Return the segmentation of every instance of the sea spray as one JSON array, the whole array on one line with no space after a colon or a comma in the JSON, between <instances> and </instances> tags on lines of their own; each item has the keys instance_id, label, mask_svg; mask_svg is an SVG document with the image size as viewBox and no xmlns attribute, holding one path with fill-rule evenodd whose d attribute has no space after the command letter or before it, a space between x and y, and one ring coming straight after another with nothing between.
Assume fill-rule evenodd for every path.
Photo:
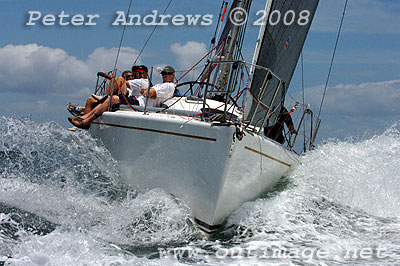
<instances>
[{"instance_id":1,"label":"sea spray","mask_svg":"<svg viewBox=\"0 0 400 266\"><path fill-rule=\"evenodd\" d=\"M14 265L25 264L27 254L29 262L43 264L64 261L68 265L70 251L68 247L83 245L78 241L98 243L90 247L94 249L105 246L107 250L111 250L110 261L118 260L136 262L135 256L125 259L125 253L130 254L117 246L125 246L129 248L167 244L190 240L195 236L194 229L186 220L191 219L189 210L184 204L162 190L140 191L121 183L117 164L103 146L84 132L71 133L53 122L37 124L28 119L16 119L0 117L0 129L3 137L0 142L1 166L0 183L0 213L5 217L19 213L20 221L14 226L22 226L18 230L22 234L15 234L14 245L10 252L9 243L0 249L0 255L6 257L11 254L12 258L6 261ZM31 219L26 218L31 214L41 218L40 223L47 223L52 230L26 231L25 225L33 223ZM43 253L29 256L38 249L38 245L42 247ZM0 232L1 239L9 239L6 232ZM54 256L46 254L46 249L50 252L55 249ZM79 254L70 263L79 261ZM53 245L52 241L59 238L60 242ZM65 246L66 250L60 250L60 245ZM83 248L75 252L85 252ZM67 244L61 241L72 242Z\"/></svg>"},{"instance_id":2,"label":"sea spray","mask_svg":"<svg viewBox=\"0 0 400 266\"><path fill-rule=\"evenodd\" d=\"M314 190L330 199L348 206L362 209L370 214L377 215L384 217L400 217L400 175L398 169L400 162L400 136L399 127L396 123L381 135L376 135L371 138L357 142L351 140L345 141L330 141L323 145L313 152L306 155L303 159L303 164L295 170L293 178L298 185L301 186L310 193L315 194Z\"/></svg>"},{"instance_id":3,"label":"sea spray","mask_svg":"<svg viewBox=\"0 0 400 266\"><path fill-rule=\"evenodd\" d=\"M351 140L345 141L332 140L320 145L316 150L301 157L302 164L285 177L285 189L268 193L265 198L245 203L228 218L228 225L225 234L232 238L227 242L240 242L242 247L256 246L261 250L267 246L271 252L273 246L287 253L293 248L303 250L307 247L316 252L322 250L330 255L322 261L335 263L364 264L359 254L363 249L373 252L370 259L379 261L379 248L385 251L383 261L393 261L400 257L398 236L400 232L400 192L399 178L396 169L400 162L400 137L398 126L394 125L381 135L357 142ZM300 263L304 262L304 257L291 260ZM314 257L315 262L321 261Z\"/></svg>"},{"instance_id":4,"label":"sea spray","mask_svg":"<svg viewBox=\"0 0 400 266\"><path fill-rule=\"evenodd\" d=\"M201 238L191 223L190 210L179 200L159 189L144 191L124 185L121 181L118 164L100 142L92 138L84 131L71 133L53 122L38 124L28 119L16 119L0 117L0 214L2 218L0 237L0 262L4 260L6 265L51 265L186 265L195 263L215 265L250 264L256 265L293 264L336 264L361 265L371 264L388 265L397 263L400 258L400 234L399 205L399 184L396 166L399 162L399 132L397 124L380 135L358 141L329 141L318 146L316 150L303 156L302 164L282 179L277 189L256 200L245 203L229 217L219 233L208 239ZM371 252L371 256L365 259L361 255ZM178 253L190 249L195 253ZM165 256L167 250L176 255L180 255Z\"/></svg>"}]
</instances>

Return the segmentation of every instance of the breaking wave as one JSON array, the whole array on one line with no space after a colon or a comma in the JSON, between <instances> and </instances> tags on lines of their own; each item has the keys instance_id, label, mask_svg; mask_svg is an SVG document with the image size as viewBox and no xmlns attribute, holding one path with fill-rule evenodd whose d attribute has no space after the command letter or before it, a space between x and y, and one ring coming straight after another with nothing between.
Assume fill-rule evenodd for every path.
<instances>
[{"instance_id":1,"label":"breaking wave","mask_svg":"<svg viewBox=\"0 0 400 266\"><path fill-rule=\"evenodd\" d=\"M204 239L192 225L190 211L184 204L160 189L141 191L120 183L121 177L118 171L118 164L100 142L92 138L84 131L70 132L53 122L38 124L28 119L0 118L0 262L9 265L182 265L197 263L225 265L238 264L271 265L296 263L300 265L325 263L334 264L364 265L368 263L391 264L400 259L398 236L400 232L400 185L397 167L400 163L400 131L398 125L394 125L382 134L361 141L347 140L329 140L301 158L302 164L282 179L276 190L254 201L245 203L229 217L221 231L210 239ZM315 256L307 258L289 257L279 258L217 256L218 250L228 250L248 248L266 249L272 246L278 246L287 250L309 248L328 251L329 256L322 259ZM360 248L384 249L386 256L382 259L375 256L369 260L346 257L347 251ZM186 256L177 258L160 255L159 249L172 248L196 249L202 255L192 258Z\"/></svg>"}]
</instances>

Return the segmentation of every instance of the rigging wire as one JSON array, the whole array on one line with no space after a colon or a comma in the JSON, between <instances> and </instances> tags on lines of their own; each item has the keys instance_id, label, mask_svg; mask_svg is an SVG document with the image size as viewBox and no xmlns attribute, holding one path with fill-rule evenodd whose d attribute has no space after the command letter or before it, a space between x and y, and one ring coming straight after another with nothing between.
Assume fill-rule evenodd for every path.
<instances>
[{"instance_id":1,"label":"rigging wire","mask_svg":"<svg viewBox=\"0 0 400 266\"><path fill-rule=\"evenodd\" d=\"M157 28L159 24L160 23L156 23L156 24L153 29L145 43L139 53L136 59L135 60L133 65L137 65L136 64L141 55L151 38ZM162 17L166 12L173 0L170 0L163 12L161 16ZM161 17L160 20L161 22Z\"/></svg>"},{"instance_id":2,"label":"rigging wire","mask_svg":"<svg viewBox=\"0 0 400 266\"><path fill-rule=\"evenodd\" d=\"M302 51L301 54L301 66L302 84L302 111L304 115L305 109L305 89L304 72L304 55ZM303 150L305 153L306 149L306 136L305 132L306 130L305 126L306 126L304 122L303 126L304 132L303 137L304 135L303 142Z\"/></svg>"},{"instance_id":3,"label":"rigging wire","mask_svg":"<svg viewBox=\"0 0 400 266\"><path fill-rule=\"evenodd\" d=\"M214 34L214 35L211 41L209 50L211 50L215 44L217 36L218 34L219 36L220 26L221 22L223 22L228 2L223 1L223 3L222 3L217 24ZM211 58L211 53L210 56Z\"/></svg>"},{"instance_id":4,"label":"rigging wire","mask_svg":"<svg viewBox=\"0 0 400 266\"><path fill-rule=\"evenodd\" d=\"M343 12L339 28L338 32L334 49L330 65L326 82L322 98L320 107L316 121L319 121L319 119L324 101L328 85L334 60L336 53L337 48L341 32L346 11L348 2L348 0L346 0L345 3Z\"/></svg>"},{"instance_id":5,"label":"rigging wire","mask_svg":"<svg viewBox=\"0 0 400 266\"><path fill-rule=\"evenodd\" d=\"M116 69L119 58L120 52L126 29L126 24L125 22L121 36L121 37L118 50L114 66L113 71L114 75L116 75ZM130 0L129 6L127 11L127 15L129 16L131 7L132 5L132 0Z\"/></svg>"},{"instance_id":6,"label":"rigging wire","mask_svg":"<svg viewBox=\"0 0 400 266\"><path fill-rule=\"evenodd\" d=\"M121 49L123 40L124 38L126 27L126 25L124 25L118 49L112 74L112 76L116 75L117 69L117 64L118 62ZM109 95L110 99L108 107L108 110L112 109L111 108L111 99L112 91L111 89ZM129 16L130 11L132 4L132 0L130 0L129 5L127 12L128 16ZM111 82L112 86L114 86L114 82L116 82L115 78L113 78Z\"/></svg>"}]
</instances>

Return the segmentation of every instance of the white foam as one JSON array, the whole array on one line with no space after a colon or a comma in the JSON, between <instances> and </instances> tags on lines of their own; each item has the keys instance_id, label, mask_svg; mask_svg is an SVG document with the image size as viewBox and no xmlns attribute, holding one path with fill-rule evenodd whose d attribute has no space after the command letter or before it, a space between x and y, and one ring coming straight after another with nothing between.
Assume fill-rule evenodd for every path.
<instances>
[{"instance_id":1,"label":"white foam","mask_svg":"<svg viewBox=\"0 0 400 266\"><path fill-rule=\"evenodd\" d=\"M299 186L303 187L305 195L308 193L322 195L336 201L348 206L362 209L371 214L386 217L400 216L400 176L398 168L400 164L400 134L397 125L394 125L383 134L369 139L357 142L351 141L333 141L321 146L313 152L305 156L302 161L304 163L299 168L295 170L292 177Z\"/></svg>"},{"instance_id":2,"label":"white foam","mask_svg":"<svg viewBox=\"0 0 400 266\"><path fill-rule=\"evenodd\" d=\"M162 260L156 261L145 258L140 258L129 252L126 252L113 245L105 243L94 238L86 232L78 229L62 228L58 228L46 236L28 235L21 237L21 243L13 248L13 257L5 260L5 265L97 265L183 265L176 261L170 260Z\"/></svg>"},{"instance_id":3,"label":"white foam","mask_svg":"<svg viewBox=\"0 0 400 266\"><path fill-rule=\"evenodd\" d=\"M399 257L396 251L400 244L397 237L400 233L400 222L398 218L400 214L400 185L398 173L396 168L400 165L400 135L395 125L382 135L358 142L350 141L331 141L320 146L314 151L302 157L302 164L287 177L287 185L284 190L270 193L268 197L245 203L228 218L228 226L235 225L234 242L239 242L241 247L251 246L261 249L265 247L277 246L289 249L294 248L300 251L309 248L328 251L330 258L323 260L316 260L315 264L321 262L340 263L352 261L345 258L346 252L353 249L371 248L376 251L377 247L381 247L387 250L391 255L389 261Z\"/></svg>"},{"instance_id":4,"label":"white foam","mask_svg":"<svg viewBox=\"0 0 400 266\"><path fill-rule=\"evenodd\" d=\"M79 228L89 235L88 239L95 239L105 243L113 243L117 245L147 246L177 242L193 237L194 229L185 221L190 218L190 211L172 196L160 190L155 190L139 192L131 188L124 188L119 182L118 165L104 148L96 143L89 135L81 132L77 134L64 130L54 123L47 123L38 125L29 120L19 120L0 117L3 122L0 126L7 136L0 141L0 151L5 151L5 162L2 166L4 170L0 175L0 202L5 205L29 212L46 219L62 228L66 226L75 230ZM39 254L29 258L30 261L36 261L40 264L45 264L47 259ZM32 236L21 241L32 241L33 245L42 241L40 236ZM54 157L54 152L62 154ZM22 262L24 252L20 252ZM15 162L21 165L15 168ZM13 253L19 254L18 249ZM100 176L101 180L95 180Z\"/></svg>"},{"instance_id":5,"label":"white foam","mask_svg":"<svg viewBox=\"0 0 400 266\"><path fill-rule=\"evenodd\" d=\"M0 151L18 151L19 153L7 155L1 165L4 170L0 175L0 203L39 215L58 225L54 231L44 236L34 235L24 230L23 226L8 214L0 216L0 223L11 225L19 231L20 238L16 242L0 232L0 240L8 240L7 252L0 247L0 260L5 260L7 265L183 265L175 258L157 258L156 246L178 246L201 249L208 256L194 258L194 262L224 265L245 264L263 265L267 262L259 258L218 258L214 255L221 248L233 251L237 248L264 248L273 245L297 249L311 248L328 250L330 255L328 260L309 259L311 264L325 263L329 264L350 263L342 256L347 249L383 246L392 252L390 259L395 259L399 245L400 187L398 169L400 158L400 134L396 124L383 134L361 141L330 141L302 158L302 164L287 177L288 185L281 191L277 191L255 201L245 203L228 218L226 233L229 239L225 241L213 240L196 240L194 230L185 221L190 218L190 212L184 205L162 190L139 191L120 187L117 163L109 157L109 153L85 133L71 133L52 123L38 125L31 122L1 118L0 127L5 137L0 140ZM150 248L146 255L153 259L143 258L126 250ZM308 260L267 260L268 263L303 263ZM111 190L117 196L113 197L106 196ZM11 254L13 258L6 258L5 254ZM102 179L96 180L102 172ZM56 156L54 150L62 154Z\"/></svg>"}]
</instances>

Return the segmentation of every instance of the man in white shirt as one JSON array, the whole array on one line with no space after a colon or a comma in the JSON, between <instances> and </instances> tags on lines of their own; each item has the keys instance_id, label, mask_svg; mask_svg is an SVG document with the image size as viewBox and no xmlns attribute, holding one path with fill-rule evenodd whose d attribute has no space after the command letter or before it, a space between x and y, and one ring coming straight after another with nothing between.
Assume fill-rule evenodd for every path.
<instances>
[{"instance_id":1,"label":"man in white shirt","mask_svg":"<svg viewBox=\"0 0 400 266\"><path fill-rule=\"evenodd\" d=\"M128 95L128 96L137 98L141 95L140 92L141 89L146 87L147 88L149 84L147 75L148 71L147 67L143 65L139 65L141 66L134 66L133 65L132 70L134 74L134 78L130 80L128 80L120 87L129 94Z\"/></svg>"},{"instance_id":2,"label":"man in white shirt","mask_svg":"<svg viewBox=\"0 0 400 266\"><path fill-rule=\"evenodd\" d=\"M128 91L130 91L128 96L121 95L119 96L112 96L110 105L115 106L119 104L124 104L145 106L147 100L147 107L157 107L167 100L173 97L175 86L173 82L175 77L175 72L174 68L170 66L166 66L161 73L163 82L152 87L150 89L139 82L133 82L136 80L128 81L126 85ZM68 120L74 125L79 128L88 129L93 121L104 113L107 109L109 105L109 98L105 102L98 106L89 113L80 117L69 117ZM136 99L135 94L137 95L137 91L140 91L140 96ZM147 75L147 71L143 71L143 75Z\"/></svg>"},{"instance_id":3,"label":"man in white shirt","mask_svg":"<svg viewBox=\"0 0 400 266\"><path fill-rule=\"evenodd\" d=\"M142 65L138 66L133 66L132 71L135 77L133 80L128 80L123 84L121 89L125 92L124 95L114 96L112 98L112 106L117 107L121 104L140 105L137 99L140 95L141 90L149 87L148 70L146 66ZM107 108L109 102L107 98L106 104L107 102Z\"/></svg>"},{"instance_id":4,"label":"man in white shirt","mask_svg":"<svg viewBox=\"0 0 400 266\"><path fill-rule=\"evenodd\" d=\"M171 66L165 66L161 73L163 83L157 84L150 89L149 97L147 104L148 107L159 107L167 100L173 97L175 89L174 79L175 77L175 69ZM137 97L140 106L146 106L146 101L148 90L149 89L145 88L140 91L141 96Z\"/></svg>"}]
</instances>

